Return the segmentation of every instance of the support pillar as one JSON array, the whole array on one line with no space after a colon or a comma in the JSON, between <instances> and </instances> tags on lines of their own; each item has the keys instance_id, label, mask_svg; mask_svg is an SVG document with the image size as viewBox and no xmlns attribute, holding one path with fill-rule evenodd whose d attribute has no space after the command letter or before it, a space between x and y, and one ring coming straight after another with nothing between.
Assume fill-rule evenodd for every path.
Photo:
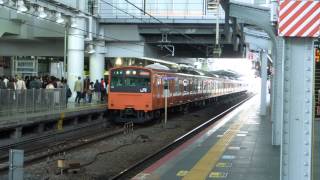
<instances>
[{"instance_id":1,"label":"support pillar","mask_svg":"<svg viewBox=\"0 0 320 180\"><path fill-rule=\"evenodd\" d=\"M86 27L85 26L85 19L76 17L78 18L72 18L72 20L76 26L77 27L70 27L69 29L68 42L68 58L67 67L68 85L73 92L74 88L74 84L75 82L78 78L79 77L83 78L84 64L84 36ZM76 95L76 93L73 93L74 98Z\"/></svg>"},{"instance_id":2,"label":"support pillar","mask_svg":"<svg viewBox=\"0 0 320 180\"><path fill-rule=\"evenodd\" d=\"M313 75L314 71L313 50L313 38L286 38L285 41L284 78L284 109L282 134L281 159L281 180L311 180L311 171L312 129L313 119L312 115L313 109L312 110L313 96Z\"/></svg>"},{"instance_id":3,"label":"support pillar","mask_svg":"<svg viewBox=\"0 0 320 180\"><path fill-rule=\"evenodd\" d=\"M40 134L44 132L44 123L40 123L39 125L38 123L37 133Z\"/></svg>"},{"instance_id":4,"label":"support pillar","mask_svg":"<svg viewBox=\"0 0 320 180\"><path fill-rule=\"evenodd\" d=\"M96 45L95 46L95 50L96 52L90 55L90 79L93 83L94 82L97 80L101 81L99 80L102 78L104 78L105 64L105 60L104 47L105 49L104 43L100 43Z\"/></svg>"},{"instance_id":5,"label":"support pillar","mask_svg":"<svg viewBox=\"0 0 320 180\"><path fill-rule=\"evenodd\" d=\"M283 117L283 89L284 91L283 84L283 76L284 70L283 65L284 57L283 52L284 54L284 42L283 38L277 37L275 41L275 43L273 47L274 57L274 67L273 90L273 98L271 110L272 132L272 145L280 145L281 143L281 132Z\"/></svg>"},{"instance_id":6,"label":"support pillar","mask_svg":"<svg viewBox=\"0 0 320 180\"><path fill-rule=\"evenodd\" d=\"M232 19L231 17L232 25L232 32L233 30L232 35L232 41L233 49L234 51L238 51L239 44L238 41L239 40L237 36L238 31L238 27L236 26L238 26L237 21L237 19L233 17Z\"/></svg>"},{"instance_id":7,"label":"support pillar","mask_svg":"<svg viewBox=\"0 0 320 180\"><path fill-rule=\"evenodd\" d=\"M14 132L13 137L15 139L20 139L22 136L22 127L16 127Z\"/></svg>"},{"instance_id":8,"label":"support pillar","mask_svg":"<svg viewBox=\"0 0 320 180\"><path fill-rule=\"evenodd\" d=\"M231 41L230 24L229 26L230 16L230 9L229 0L224 0L224 1L220 3L223 5L225 13L225 18L224 29L225 41L226 42L230 43Z\"/></svg>"},{"instance_id":9,"label":"support pillar","mask_svg":"<svg viewBox=\"0 0 320 180\"><path fill-rule=\"evenodd\" d=\"M262 52L260 53L261 63L261 85L260 102L260 115L265 116L267 112L267 106L266 102L267 92L267 64L268 60L267 57L267 52Z\"/></svg>"}]
</instances>

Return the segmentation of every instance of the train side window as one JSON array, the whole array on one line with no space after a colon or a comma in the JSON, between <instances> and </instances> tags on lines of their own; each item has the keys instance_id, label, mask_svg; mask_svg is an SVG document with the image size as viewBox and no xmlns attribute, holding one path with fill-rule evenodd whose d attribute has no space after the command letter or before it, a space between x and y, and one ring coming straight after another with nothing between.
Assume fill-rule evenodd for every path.
<instances>
[{"instance_id":1,"label":"train side window","mask_svg":"<svg viewBox=\"0 0 320 180\"><path fill-rule=\"evenodd\" d=\"M157 81L157 97L160 98L161 96L161 80L158 76Z\"/></svg>"},{"instance_id":2,"label":"train side window","mask_svg":"<svg viewBox=\"0 0 320 180\"><path fill-rule=\"evenodd\" d=\"M189 90L189 82L186 78L184 81L183 79L183 92L184 94L188 94Z\"/></svg>"},{"instance_id":3,"label":"train side window","mask_svg":"<svg viewBox=\"0 0 320 180\"><path fill-rule=\"evenodd\" d=\"M197 93L197 87L198 83L196 79L194 79L193 82L193 93Z\"/></svg>"},{"instance_id":4,"label":"train side window","mask_svg":"<svg viewBox=\"0 0 320 180\"><path fill-rule=\"evenodd\" d=\"M179 89L180 83L179 85L179 80L176 80L175 83L175 95L179 95L180 89L179 91L180 87Z\"/></svg>"}]
</instances>

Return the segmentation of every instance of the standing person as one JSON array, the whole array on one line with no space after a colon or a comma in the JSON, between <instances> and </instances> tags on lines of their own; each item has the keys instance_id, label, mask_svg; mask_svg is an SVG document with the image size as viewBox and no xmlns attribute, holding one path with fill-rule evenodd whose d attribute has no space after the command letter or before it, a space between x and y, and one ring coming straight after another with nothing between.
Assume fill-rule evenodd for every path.
<instances>
[{"instance_id":1,"label":"standing person","mask_svg":"<svg viewBox=\"0 0 320 180\"><path fill-rule=\"evenodd\" d=\"M24 80L19 76L18 75L16 84L17 96L18 104L22 105L23 104L25 103L23 101L26 99L24 98L23 97L26 92L25 93L26 87L26 85Z\"/></svg>"},{"instance_id":2,"label":"standing person","mask_svg":"<svg viewBox=\"0 0 320 180\"><path fill-rule=\"evenodd\" d=\"M103 102L105 98L106 92L106 86L105 82L103 78L102 77L100 82L101 92L101 101Z\"/></svg>"},{"instance_id":3,"label":"standing person","mask_svg":"<svg viewBox=\"0 0 320 180\"><path fill-rule=\"evenodd\" d=\"M2 90L5 89L6 89L6 87L2 77L0 75L0 116L1 114L2 108L3 108L6 103L5 104L5 99L7 95L6 91Z\"/></svg>"},{"instance_id":4,"label":"standing person","mask_svg":"<svg viewBox=\"0 0 320 180\"><path fill-rule=\"evenodd\" d=\"M42 83L40 77L35 77L35 87L36 89L40 89L42 87Z\"/></svg>"},{"instance_id":5,"label":"standing person","mask_svg":"<svg viewBox=\"0 0 320 180\"><path fill-rule=\"evenodd\" d=\"M9 79L5 76L4 77L3 81L5 84L6 89L8 86Z\"/></svg>"},{"instance_id":6,"label":"standing person","mask_svg":"<svg viewBox=\"0 0 320 180\"><path fill-rule=\"evenodd\" d=\"M25 82L21 77L17 77L16 88L16 90L25 90L26 88L26 86Z\"/></svg>"},{"instance_id":7,"label":"standing person","mask_svg":"<svg viewBox=\"0 0 320 180\"><path fill-rule=\"evenodd\" d=\"M94 90L94 87L93 82L90 82L89 87L87 92L88 98L88 103L91 103L92 99L92 95Z\"/></svg>"},{"instance_id":8,"label":"standing person","mask_svg":"<svg viewBox=\"0 0 320 180\"><path fill-rule=\"evenodd\" d=\"M85 102L88 102L89 97L88 92L89 91L90 81L89 77L86 77L86 79L84 79L83 90L83 97Z\"/></svg>"},{"instance_id":9,"label":"standing person","mask_svg":"<svg viewBox=\"0 0 320 180\"><path fill-rule=\"evenodd\" d=\"M42 95L43 97L43 92L40 90L38 89L42 88L42 84L40 80L39 81L39 77L34 76L30 82L29 87L30 85L30 89L33 89L33 92L35 96L35 101L36 103L40 103L41 101Z\"/></svg>"},{"instance_id":10,"label":"standing person","mask_svg":"<svg viewBox=\"0 0 320 180\"><path fill-rule=\"evenodd\" d=\"M46 86L46 89L55 89L53 81L50 80Z\"/></svg>"},{"instance_id":11,"label":"standing person","mask_svg":"<svg viewBox=\"0 0 320 180\"><path fill-rule=\"evenodd\" d=\"M31 80L29 84L29 88L32 89L36 89L36 83L37 85L36 78L37 77L33 77L32 75Z\"/></svg>"},{"instance_id":12,"label":"standing person","mask_svg":"<svg viewBox=\"0 0 320 180\"><path fill-rule=\"evenodd\" d=\"M7 85L7 89L11 90L13 90L8 92L9 94L9 98L13 100L7 103L14 103L12 102L16 100L16 94L15 92L16 88L16 84L14 78L10 78L8 83Z\"/></svg>"},{"instance_id":13,"label":"standing person","mask_svg":"<svg viewBox=\"0 0 320 180\"><path fill-rule=\"evenodd\" d=\"M98 102L101 97L101 86L98 80L97 79L94 85L94 96L97 101Z\"/></svg>"},{"instance_id":14,"label":"standing person","mask_svg":"<svg viewBox=\"0 0 320 180\"><path fill-rule=\"evenodd\" d=\"M74 90L77 94L75 99L75 103L76 101L79 105L82 94L83 90L83 85L81 81L81 77L78 77L78 80L75 82L74 86Z\"/></svg>"},{"instance_id":15,"label":"standing person","mask_svg":"<svg viewBox=\"0 0 320 180\"><path fill-rule=\"evenodd\" d=\"M107 81L106 83L106 96L105 94L106 98L107 103L108 101L108 97L109 89L109 85Z\"/></svg>"},{"instance_id":16,"label":"standing person","mask_svg":"<svg viewBox=\"0 0 320 180\"><path fill-rule=\"evenodd\" d=\"M5 82L4 82L2 77L0 75L0 89L6 89L6 87Z\"/></svg>"},{"instance_id":17,"label":"standing person","mask_svg":"<svg viewBox=\"0 0 320 180\"><path fill-rule=\"evenodd\" d=\"M55 89L52 79L51 81L51 77L48 81L48 85L47 83L45 90L46 88L46 101L50 106L55 104L56 102L55 94L54 93L54 89Z\"/></svg>"},{"instance_id":18,"label":"standing person","mask_svg":"<svg viewBox=\"0 0 320 180\"><path fill-rule=\"evenodd\" d=\"M16 84L14 79L12 78L11 77L8 83L7 88L7 89L14 90L16 90Z\"/></svg>"},{"instance_id":19,"label":"standing person","mask_svg":"<svg viewBox=\"0 0 320 180\"><path fill-rule=\"evenodd\" d=\"M63 88L64 87L63 82L63 81L58 78L56 78L56 82L57 88Z\"/></svg>"},{"instance_id":20,"label":"standing person","mask_svg":"<svg viewBox=\"0 0 320 180\"><path fill-rule=\"evenodd\" d=\"M30 83L30 79L29 76L26 76L24 81L26 86L26 89L30 89L30 85L29 87Z\"/></svg>"},{"instance_id":21,"label":"standing person","mask_svg":"<svg viewBox=\"0 0 320 180\"><path fill-rule=\"evenodd\" d=\"M69 87L67 83L67 79L65 79L61 82L63 82L63 85L66 91L66 107L68 103L69 98L73 95L72 94L71 89Z\"/></svg>"},{"instance_id":22,"label":"standing person","mask_svg":"<svg viewBox=\"0 0 320 180\"><path fill-rule=\"evenodd\" d=\"M1 108L4 107L5 103L5 99L7 95L6 91L1 91L4 89L6 89L6 86L4 82L2 77L0 75L0 114L1 112Z\"/></svg>"}]
</instances>

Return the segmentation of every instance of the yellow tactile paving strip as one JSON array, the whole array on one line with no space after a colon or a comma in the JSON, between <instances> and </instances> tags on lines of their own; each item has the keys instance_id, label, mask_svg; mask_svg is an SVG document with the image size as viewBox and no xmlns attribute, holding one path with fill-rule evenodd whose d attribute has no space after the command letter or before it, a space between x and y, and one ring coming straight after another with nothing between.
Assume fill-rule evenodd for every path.
<instances>
[{"instance_id":1,"label":"yellow tactile paving strip","mask_svg":"<svg viewBox=\"0 0 320 180\"><path fill-rule=\"evenodd\" d=\"M247 115L247 110L239 115L240 119L233 123L230 127L218 141L215 145L211 147L209 151L195 164L195 166L181 179L186 180L205 180L208 176L212 170L212 169L218 162L220 158L232 140L236 135L239 131L242 126L245 122L245 120L248 116Z\"/></svg>"}]
</instances>

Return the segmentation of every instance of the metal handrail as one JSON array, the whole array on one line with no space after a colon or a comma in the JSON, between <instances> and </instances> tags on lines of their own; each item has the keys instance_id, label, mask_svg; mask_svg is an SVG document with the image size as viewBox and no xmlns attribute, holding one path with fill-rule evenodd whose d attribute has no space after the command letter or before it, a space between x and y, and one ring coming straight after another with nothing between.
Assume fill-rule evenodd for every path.
<instances>
[{"instance_id":1,"label":"metal handrail","mask_svg":"<svg viewBox=\"0 0 320 180\"><path fill-rule=\"evenodd\" d=\"M0 117L7 117L19 115L24 114L37 113L41 112L42 113L54 111L61 111L65 109L67 104L66 93L66 88L57 88L55 89L34 89L18 90L4 89L0 89Z\"/></svg>"}]
</instances>

